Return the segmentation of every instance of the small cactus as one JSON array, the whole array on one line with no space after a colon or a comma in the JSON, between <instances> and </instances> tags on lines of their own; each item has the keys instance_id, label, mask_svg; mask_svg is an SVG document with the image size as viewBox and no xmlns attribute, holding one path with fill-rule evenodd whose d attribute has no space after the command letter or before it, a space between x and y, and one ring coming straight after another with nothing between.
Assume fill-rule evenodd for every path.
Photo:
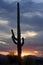
<instances>
[{"instance_id":1,"label":"small cactus","mask_svg":"<svg viewBox=\"0 0 43 65\"><path fill-rule=\"evenodd\" d=\"M21 39L20 26L20 12L19 7L19 3L17 3L17 39L14 34L13 29L11 30L12 34L12 38L13 42L17 45L17 49L19 61L18 65L21 65L21 55L22 47L24 43L24 38ZM22 39L22 43L21 41Z\"/></svg>"}]
</instances>

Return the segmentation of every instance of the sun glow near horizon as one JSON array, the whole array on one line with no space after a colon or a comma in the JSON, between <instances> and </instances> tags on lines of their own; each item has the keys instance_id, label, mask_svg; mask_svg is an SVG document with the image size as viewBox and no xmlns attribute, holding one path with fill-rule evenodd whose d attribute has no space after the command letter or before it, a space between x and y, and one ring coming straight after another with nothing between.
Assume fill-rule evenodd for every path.
<instances>
[{"instance_id":1,"label":"sun glow near horizon","mask_svg":"<svg viewBox=\"0 0 43 65\"><path fill-rule=\"evenodd\" d=\"M28 56L29 55L33 55L38 56L39 52L37 51L22 51L21 57ZM0 54L7 55L13 55L17 55L17 52L13 52L14 53L12 54L12 52L4 52L0 52Z\"/></svg>"},{"instance_id":2,"label":"sun glow near horizon","mask_svg":"<svg viewBox=\"0 0 43 65\"><path fill-rule=\"evenodd\" d=\"M21 55L23 57L24 56L33 55L38 56L39 52L37 51L23 51Z\"/></svg>"}]
</instances>

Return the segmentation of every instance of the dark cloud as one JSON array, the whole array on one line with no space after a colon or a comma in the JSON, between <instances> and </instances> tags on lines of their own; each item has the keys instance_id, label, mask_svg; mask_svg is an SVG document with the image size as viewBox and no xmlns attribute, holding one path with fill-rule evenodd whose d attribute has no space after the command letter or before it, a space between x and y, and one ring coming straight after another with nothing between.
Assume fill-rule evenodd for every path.
<instances>
[{"instance_id":1,"label":"dark cloud","mask_svg":"<svg viewBox=\"0 0 43 65\"><path fill-rule=\"evenodd\" d=\"M13 27L16 26L14 25L17 20L16 21L17 16L16 18L17 13L16 9L17 11L16 7L16 3L15 2L10 4L9 4L3 1L0 2L1 3L4 5L0 5L1 9L0 10L1 10L0 17L1 17L11 22L10 23L9 25ZM23 22L32 26L36 26L37 30L39 27L41 30L43 26L43 21L42 23L43 19L43 18L39 17L41 16L36 16L32 18L29 18L21 16L21 24ZM39 9L41 10L41 7L40 9L41 5L40 4L40 8L39 5L33 2L24 2L26 3L21 4L20 8L21 6L21 14L29 12L33 12L31 11L36 12L34 11L38 12L36 11L40 12L41 11L36 10ZM40 23L41 20L41 25ZM34 30L33 28L32 30ZM22 12L23 11L25 12ZM41 12L41 13L42 13L43 12ZM13 25L13 23L14 23L14 24ZM38 28L37 28L37 27L38 27Z\"/></svg>"}]
</instances>

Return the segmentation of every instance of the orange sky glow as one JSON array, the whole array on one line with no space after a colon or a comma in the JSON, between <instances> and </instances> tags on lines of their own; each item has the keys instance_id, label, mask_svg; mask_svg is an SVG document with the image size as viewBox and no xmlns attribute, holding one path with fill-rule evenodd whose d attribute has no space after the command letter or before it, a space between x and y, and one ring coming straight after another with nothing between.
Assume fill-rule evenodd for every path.
<instances>
[{"instance_id":1,"label":"orange sky glow","mask_svg":"<svg viewBox=\"0 0 43 65\"><path fill-rule=\"evenodd\" d=\"M37 51L22 51L22 52L21 56L24 57L22 56L33 55L38 56L39 54L39 52ZM17 52L0 52L0 54L6 55L10 55L8 54L12 55L15 54L13 55L17 55Z\"/></svg>"}]
</instances>

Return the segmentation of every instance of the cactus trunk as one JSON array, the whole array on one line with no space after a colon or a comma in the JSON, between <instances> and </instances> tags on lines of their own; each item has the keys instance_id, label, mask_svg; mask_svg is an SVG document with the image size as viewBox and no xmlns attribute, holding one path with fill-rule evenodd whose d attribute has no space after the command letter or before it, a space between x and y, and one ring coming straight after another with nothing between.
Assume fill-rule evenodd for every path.
<instances>
[{"instance_id":1,"label":"cactus trunk","mask_svg":"<svg viewBox=\"0 0 43 65\"><path fill-rule=\"evenodd\" d=\"M20 12L19 3L17 3L17 39L15 36L13 30L11 30L12 34L12 39L13 41L17 46L18 58L18 65L21 65L21 57L22 47L24 43L24 38L22 38L22 42L21 43L21 38L20 25Z\"/></svg>"},{"instance_id":2,"label":"cactus trunk","mask_svg":"<svg viewBox=\"0 0 43 65\"><path fill-rule=\"evenodd\" d=\"M18 42L17 46L18 54L19 61L19 65L21 65L21 38L20 27L20 12L19 3L17 3L17 34Z\"/></svg>"},{"instance_id":3,"label":"cactus trunk","mask_svg":"<svg viewBox=\"0 0 43 65\"><path fill-rule=\"evenodd\" d=\"M18 46L17 46L19 50L18 51L18 56L20 52L19 52L21 49L21 38L20 27L20 12L19 7L19 3L17 3L17 34L18 42Z\"/></svg>"}]
</instances>

